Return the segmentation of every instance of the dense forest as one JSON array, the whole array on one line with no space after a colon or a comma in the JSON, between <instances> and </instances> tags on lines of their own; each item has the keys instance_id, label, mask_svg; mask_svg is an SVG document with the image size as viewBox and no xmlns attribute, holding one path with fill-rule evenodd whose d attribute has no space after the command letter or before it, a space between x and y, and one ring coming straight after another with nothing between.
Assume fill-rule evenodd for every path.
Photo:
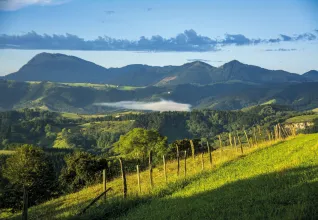
<instances>
[{"instance_id":1,"label":"dense forest","mask_svg":"<svg viewBox=\"0 0 318 220\"><path fill-rule=\"evenodd\" d=\"M59 113L54 112L30 109L25 109L17 111L0 112L0 143L2 149L13 149L20 144L31 144L46 148L57 148L80 149L88 151L104 152L109 148L119 139L120 135L124 134L134 128L154 129L168 138L169 143L179 139L190 138L203 138L213 140L216 135L229 132L247 130L251 127L260 126L266 127L266 129L275 124L284 122L287 118L301 114L286 107L274 105L265 105L251 108L244 111L197 110L190 112L166 112L160 113L156 112L139 114L132 113L119 115L115 114L90 118L72 118L66 117Z\"/></svg>"}]
</instances>

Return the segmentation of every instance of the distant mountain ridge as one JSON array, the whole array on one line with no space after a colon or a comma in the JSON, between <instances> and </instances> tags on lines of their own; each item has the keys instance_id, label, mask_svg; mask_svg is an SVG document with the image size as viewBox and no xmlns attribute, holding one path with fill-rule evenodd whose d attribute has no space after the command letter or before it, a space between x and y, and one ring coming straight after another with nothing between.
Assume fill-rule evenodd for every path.
<instances>
[{"instance_id":1,"label":"distant mountain ridge","mask_svg":"<svg viewBox=\"0 0 318 220\"><path fill-rule=\"evenodd\" d=\"M77 57L62 54L40 53L34 57L17 72L6 75L4 78L9 80L24 81L42 81L80 83L96 83L135 86L145 86L156 85L160 86L186 84L192 83L196 84L205 85L222 82L233 81L240 81L260 84L267 83L298 82L303 82L318 81L317 77L313 77L311 72L301 75L291 73L281 70L269 70L256 66L244 64L236 60L227 63L219 67L214 67L206 63L199 61L189 63L179 66L163 66L163 67L143 65L139 64L130 65L120 68L108 68L108 69Z\"/></svg>"}]
</instances>

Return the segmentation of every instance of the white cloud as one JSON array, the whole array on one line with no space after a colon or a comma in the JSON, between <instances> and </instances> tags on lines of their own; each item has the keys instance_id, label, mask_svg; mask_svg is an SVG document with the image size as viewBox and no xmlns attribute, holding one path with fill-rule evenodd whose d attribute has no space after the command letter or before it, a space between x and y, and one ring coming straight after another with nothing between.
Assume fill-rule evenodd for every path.
<instances>
[{"instance_id":1,"label":"white cloud","mask_svg":"<svg viewBox=\"0 0 318 220\"><path fill-rule=\"evenodd\" d=\"M12 11L16 10L32 5L54 5L63 4L69 1L70 0L0 0L0 10L5 10Z\"/></svg>"},{"instance_id":2,"label":"white cloud","mask_svg":"<svg viewBox=\"0 0 318 220\"><path fill-rule=\"evenodd\" d=\"M134 110L147 110L164 112L165 111L189 111L191 110L191 106L192 105L188 104L179 103L172 101L160 100L162 101L156 102L145 102L129 101L125 101L109 103L96 103L93 105L102 106L106 106L110 107L127 109Z\"/></svg>"}]
</instances>

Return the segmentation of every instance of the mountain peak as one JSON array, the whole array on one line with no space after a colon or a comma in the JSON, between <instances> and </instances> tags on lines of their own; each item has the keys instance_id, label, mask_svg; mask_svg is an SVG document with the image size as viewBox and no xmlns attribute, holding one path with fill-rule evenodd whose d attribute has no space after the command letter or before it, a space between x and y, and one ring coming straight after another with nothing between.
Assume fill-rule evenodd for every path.
<instances>
[{"instance_id":1,"label":"mountain peak","mask_svg":"<svg viewBox=\"0 0 318 220\"><path fill-rule=\"evenodd\" d=\"M71 57L69 56L64 54L56 53L52 53L42 52L38 54L33 57L34 58L45 57L50 58L65 57Z\"/></svg>"},{"instance_id":2,"label":"mountain peak","mask_svg":"<svg viewBox=\"0 0 318 220\"><path fill-rule=\"evenodd\" d=\"M209 64L205 62L199 60L195 60L197 61L190 62L183 65L183 66L188 67L201 67L199 66L204 67L210 67L208 68L214 67Z\"/></svg>"},{"instance_id":3,"label":"mountain peak","mask_svg":"<svg viewBox=\"0 0 318 220\"><path fill-rule=\"evenodd\" d=\"M318 71L316 70L311 70L303 74L303 76L312 81L318 81Z\"/></svg>"},{"instance_id":4,"label":"mountain peak","mask_svg":"<svg viewBox=\"0 0 318 220\"><path fill-rule=\"evenodd\" d=\"M242 63L237 60L233 60L229 62L224 64L223 66L226 65L231 65L229 66L238 65L246 65Z\"/></svg>"},{"instance_id":5,"label":"mountain peak","mask_svg":"<svg viewBox=\"0 0 318 220\"><path fill-rule=\"evenodd\" d=\"M56 60L56 61L69 60L77 60L81 59L73 56L71 56L67 55L58 53L51 53L43 52L34 56L28 63L29 64L37 64L44 63L44 62Z\"/></svg>"},{"instance_id":6,"label":"mountain peak","mask_svg":"<svg viewBox=\"0 0 318 220\"><path fill-rule=\"evenodd\" d=\"M318 74L318 71L316 70L311 70L303 74L304 75L317 74Z\"/></svg>"}]
</instances>

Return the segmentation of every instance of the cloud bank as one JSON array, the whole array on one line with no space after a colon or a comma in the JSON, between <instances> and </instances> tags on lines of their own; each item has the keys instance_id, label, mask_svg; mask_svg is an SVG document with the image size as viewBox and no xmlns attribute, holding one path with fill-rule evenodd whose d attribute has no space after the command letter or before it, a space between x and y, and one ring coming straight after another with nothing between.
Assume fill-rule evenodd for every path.
<instances>
[{"instance_id":1,"label":"cloud bank","mask_svg":"<svg viewBox=\"0 0 318 220\"><path fill-rule=\"evenodd\" d=\"M52 35L45 34L41 35L33 31L22 35L10 35L4 34L0 35L0 49L10 48L11 49L36 49L59 50L84 50L107 51L167 51L196 52L217 51L224 46L233 45L239 46L246 45L269 44L276 44L282 42L313 41L318 39L318 34L308 33L298 34L291 36L281 34L277 38L265 39L255 39L249 38L241 34L227 34L222 38L218 39L200 35L191 29L192 30L186 30L175 37L169 38L165 38L159 35L148 38L141 36L139 40L118 39L105 36L100 36L94 40L86 40L76 35L71 34L59 35L54 34Z\"/></svg>"},{"instance_id":2,"label":"cloud bank","mask_svg":"<svg viewBox=\"0 0 318 220\"><path fill-rule=\"evenodd\" d=\"M293 48L289 49L281 48L277 49L266 49L265 51L271 52L275 51L280 52L286 52L293 51L297 51L297 49Z\"/></svg>"},{"instance_id":3,"label":"cloud bank","mask_svg":"<svg viewBox=\"0 0 318 220\"><path fill-rule=\"evenodd\" d=\"M194 61L207 62L205 63L210 62L211 62L211 60L203 59L187 59L188 62L196 62Z\"/></svg>"},{"instance_id":4,"label":"cloud bank","mask_svg":"<svg viewBox=\"0 0 318 220\"><path fill-rule=\"evenodd\" d=\"M0 10L6 10L10 11L17 10L21 8L26 7L30 5L57 5L65 3L69 1L70 0L0 0Z\"/></svg>"},{"instance_id":5,"label":"cloud bank","mask_svg":"<svg viewBox=\"0 0 318 220\"><path fill-rule=\"evenodd\" d=\"M162 112L169 111L190 111L191 109L191 105L189 104L178 103L173 101L162 100L158 102L145 102L129 101L125 101L110 103L96 103L93 105L100 106L104 106L118 108L134 110L143 110L158 111Z\"/></svg>"}]
</instances>

